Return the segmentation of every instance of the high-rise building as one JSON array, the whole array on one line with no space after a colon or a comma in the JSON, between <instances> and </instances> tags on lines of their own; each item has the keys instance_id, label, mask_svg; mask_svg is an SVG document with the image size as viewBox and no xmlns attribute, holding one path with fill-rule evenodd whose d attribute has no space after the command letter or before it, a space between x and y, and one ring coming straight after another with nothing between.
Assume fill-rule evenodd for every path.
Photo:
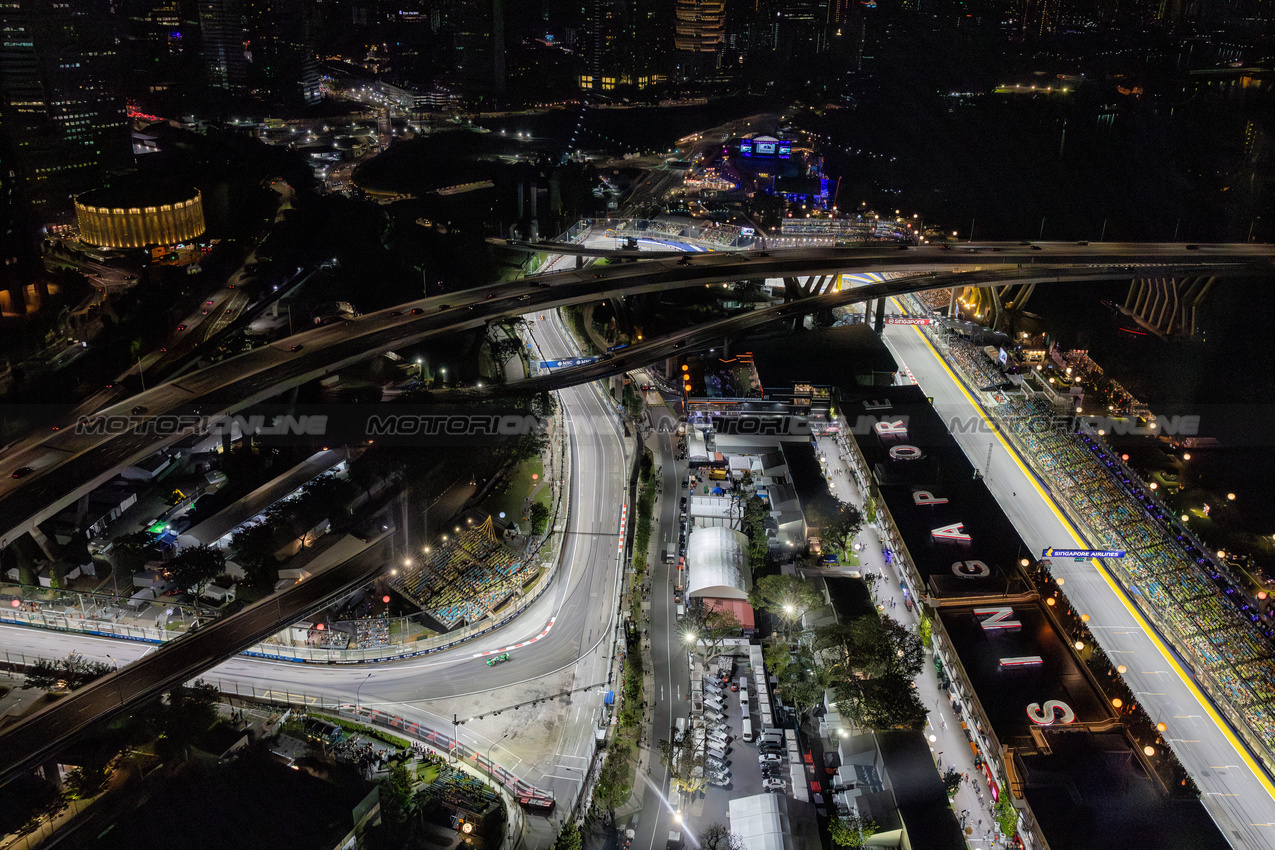
<instances>
[{"instance_id":1,"label":"high-rise building","mask_svg":"<svg viewBox=\"0 0 1275 850\"><path fill-rule=\"evenodd\" d=\"M0 26L5 36L0 42L0 94L4 95L0 121L11 148L17 181L40 221L71 208L71 195L97 186L108 172L127 169L132 163L131 137L117 78L118 59L110 21L93 4L50 0L8 0L0 5Z\"/></svg>"},{"instance_id":2,"label":"high-rise building","mask_svg":"<svg viewBox=\"0 0 1275 850\"><path fill-rule=\"evenodd\" d=\"M722 47L725 18L725 0L675 0L675 21L674 46L677 51L701 54L716 54Z\"/></svg>"},{"instance_id":3,"label":"high-rise building","mask_svg":"<svg viewBox=\"0 0 1275 850\"><path fill-rule=\"evenodd\" d=\"M253 95L267 100L293 104L314 105L321 99L319 68L314 48L314 32L316 25L316 7L305 0L199 0L199 14L205 67L210 86L238 95Z\"/></svg>"},{"instance_id":4,"label":"high-rise building","mask_svg":"<svg viewBox=\"0 0 1275 850\"><path fill-rule=\"evenodd\" d=\"M506 83L504 21L504 0L453 0L450 17L454 32L455 65L459 79L470 93L504 95Z\"/></svg>"}]
</instances>

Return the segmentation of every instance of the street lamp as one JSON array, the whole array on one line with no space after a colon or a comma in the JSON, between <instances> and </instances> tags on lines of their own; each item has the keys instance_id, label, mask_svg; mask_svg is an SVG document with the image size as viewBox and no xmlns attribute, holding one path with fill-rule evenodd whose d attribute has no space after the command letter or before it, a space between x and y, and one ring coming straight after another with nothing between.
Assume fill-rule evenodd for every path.
<instances>
[{"instance_id":1,"label":"street lamp","mask_svg":"<svg viewBox=\"0 0 1275 850\"><path fill-rule=\"evenodd\" d=\"M356 689L356 713L360 710L361 706L360 699L361 689L371 677L374 673L369 672L365 678Z\"/></svg>"},{"instance_id":2,"label":"street lamp","mask_svg":"<svg viewBox=\"0 0 1275 850\"><path fill-rule=\"evenodd\" d=\"M494 747L505 739L509 737L510 732L506 732L501 738L489 745L487 756L487 770L489 780L493 780L493 771L491 757L491 752Z\"/></svg>"}]
</instances>

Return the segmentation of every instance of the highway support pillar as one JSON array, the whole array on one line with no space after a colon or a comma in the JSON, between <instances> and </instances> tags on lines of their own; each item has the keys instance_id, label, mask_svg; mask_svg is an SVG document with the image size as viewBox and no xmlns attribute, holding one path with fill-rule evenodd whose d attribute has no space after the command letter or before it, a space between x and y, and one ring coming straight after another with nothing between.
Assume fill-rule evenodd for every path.
<instances>
[{"instance_id":1,"label":"highway support pillar","mask_svg":"<svg viewBox=\"0 0 1275 850\"><path fill-rule=\"evenodd\" d=\"M577 255L575 259L575 266L577 270L583 268L584 263L584 259L583 255Z\"/></svg>"},{"instance_id":2,"label":"highway support pillar","mask_svg":"<svg viewBox=\"0 0 1275 850\"><path fill-rule=\"evenodd\" d=\"M874 330L878 335L882 335L885 315L885 298L878 298L876 304L876 310Z\"/></svg>"},{"instance_id":3,"label":"highway support pillar","mask_svg":"<svg viewBox=\"0 0 1275 850\"><path fill-rule=\"evenodd\" d=\"M873 307L874 299L869 299L865 301L865 309L864 320L865 324L870 324L872 320Z\"/></svg>"}]
</instances>

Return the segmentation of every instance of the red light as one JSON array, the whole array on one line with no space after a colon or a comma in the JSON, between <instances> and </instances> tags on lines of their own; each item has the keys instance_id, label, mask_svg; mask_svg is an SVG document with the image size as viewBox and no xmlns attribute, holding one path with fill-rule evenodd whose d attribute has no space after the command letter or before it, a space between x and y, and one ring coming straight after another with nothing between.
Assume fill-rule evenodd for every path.
<instances>
[{"instance_id":1,"label":"red light","mask_svg":"<svg viewBox=\"0 0 1275 850\"><path fill-rule=\"evenodd\" d=\"M537 473L533 473L531 477L532 477L533 480L538 480L539 476Z\"/></svg>"},{"instance_id":2,"label":"red light","mask_svg":"<svg viewBox=\"0 0 1275 850\"><path fill-rule=\"evenodd\" d=\"M325 629L324 624L320 623L315 626L315 630L321 631Z\"/></svg>"},{"instance_id":3,"label":"red light","mask_svg":"<svg viewBox=\"0 0 1275 850\"><path fill-rule=\"evenodd\" d=\"M18 599L13 599L10 604L14 608L19 608L21 605L21 601Z\"/></svg>"},{"instance_id":4,"label":"red light","mask_svg":"<svg viewBox=\"0 0 1275 850\"><path fill-rule=\"evenodd\" d=\"M382 597L382 602L388 604L390 601L390 595L386 595Z\"/></svg>"}]
</instances>

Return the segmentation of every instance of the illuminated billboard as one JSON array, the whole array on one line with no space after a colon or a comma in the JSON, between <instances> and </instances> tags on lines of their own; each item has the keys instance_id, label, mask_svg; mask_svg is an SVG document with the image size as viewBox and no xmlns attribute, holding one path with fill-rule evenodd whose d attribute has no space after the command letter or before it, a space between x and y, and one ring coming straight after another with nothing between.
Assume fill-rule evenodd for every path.
<instances>
[{"instance_id":1,"label":"illuminated billboard","mask_svg":"<svg viewBox=\"0 0 1275 850\"><path fill-rule=\"evenodd\" d=\"M778 154L780 158L789 158L791 154L791 141L784 140L778 142Z\"/></svg>"},{"instance_id":2,"label":"illuminated billboard","mask_svg":"<svg viewBox=\"0 0 1275 850\"><path fill-rule=\"evenodd\" d=\"M778 141L773 139L765 138L755 140L755 151L758 156L775 156L777 151Z\"/></svg>"},{"instance_id":3,"label":"illuminated billboard","mask_svg":"<svg viewBox=\"0 0 1275 850\"><path fill-rule=\"evenodd\" d=\"M753 154L753 144L751 140L746 139L741 141L740 146L740 155L746 157L751 157Z\"/></svg>"}]
</instances>

